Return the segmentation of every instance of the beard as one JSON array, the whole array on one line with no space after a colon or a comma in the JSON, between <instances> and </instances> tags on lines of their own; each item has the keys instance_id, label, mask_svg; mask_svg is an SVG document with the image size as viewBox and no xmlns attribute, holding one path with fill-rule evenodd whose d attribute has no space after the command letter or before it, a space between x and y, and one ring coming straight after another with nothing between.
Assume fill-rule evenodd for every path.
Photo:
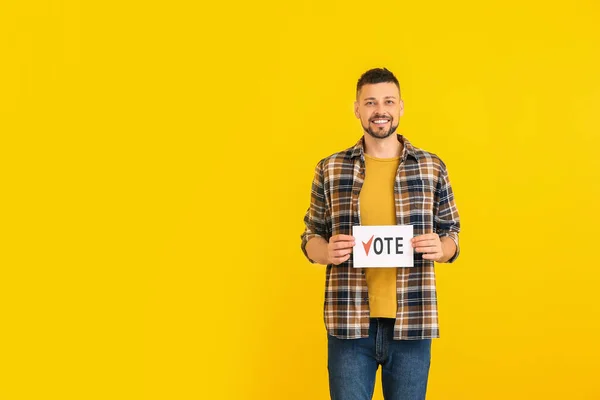
<instances>
[{"instance_id":1,"label":"beard","mask_svg":"<svg viewBox=\"0 0 600 400\"><path fill-rule=\"evenodd\" d=\"M392 118L390 121L390 126L387 130L382 127L377 127L373 128L370 124L367 126L362 126L364 131L374 138L377 139L384 139L390 136L395 132L399 124L393 125L394 120Z\"/></svg>"}]
</instances>

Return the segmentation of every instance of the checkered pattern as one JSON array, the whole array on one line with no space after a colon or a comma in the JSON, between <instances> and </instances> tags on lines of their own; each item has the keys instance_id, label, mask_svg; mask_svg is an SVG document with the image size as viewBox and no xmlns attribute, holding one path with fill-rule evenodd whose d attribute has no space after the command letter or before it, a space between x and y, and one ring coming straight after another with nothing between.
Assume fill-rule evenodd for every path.
<instances>
[{"instance_id":1,"label":"checkered pattern","mask_svg":"<svg viewBox=\"0 0 600 400\"><path fill-rule=\"evenodd\" d=\"M414 147L402 135L397 135L404 148L395 182L394 192L397 224L412 225L415 236L436 232L440 237L447 236L454 240L457 246L457 253L447 262L452 263L459 255L458 236L460 229L459 217L445 164L436 155ZM306 245L310 239L319 236L327 240L334 235L341 234L352 235L352 225L360 225L359 196L365 176L364 146L362 137L355 146L321 160L316 166L311 193L311 202L304 219L306 229L301 236L301 247L307 258ZM439 338L439 332L434 262L423 259L421 254L415 253L414 268L397 268L397 297L398 305L394 331L394 340ZM366 277L363 268L353 268L352 258L338 266L328 265L326 269L324 320L328 333L335 337L347 339L368 337L369 324L370 320Z\"/></svg>"}]
</instances>

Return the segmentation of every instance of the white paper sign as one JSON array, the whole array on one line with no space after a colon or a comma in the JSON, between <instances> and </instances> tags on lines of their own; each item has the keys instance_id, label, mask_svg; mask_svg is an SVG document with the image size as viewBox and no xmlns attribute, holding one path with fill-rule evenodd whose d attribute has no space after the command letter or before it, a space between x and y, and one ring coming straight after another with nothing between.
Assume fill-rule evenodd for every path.
<instances>
[{"instance_id":1,"label":"white paper sign","mask_svg":"<svg viewBox=\"0 0 600 400\"><path fill-rule=\"evenodd\" d=\"M353 249L353 266L357 268L374 267L413 267L413 248L410 241L413 237L413 225L389 225L387 226L353 226L352 234L356 243Z\"/></svg>"}]
</instances>

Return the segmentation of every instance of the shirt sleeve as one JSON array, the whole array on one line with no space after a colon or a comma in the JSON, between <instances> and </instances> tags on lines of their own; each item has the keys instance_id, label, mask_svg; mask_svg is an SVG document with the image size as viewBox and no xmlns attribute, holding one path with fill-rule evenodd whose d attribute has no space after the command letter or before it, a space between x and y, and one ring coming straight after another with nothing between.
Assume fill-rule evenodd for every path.
<instances>
[{"instance_id":1,"label":"shirt sleeve","mask_svg":"<svg viewBox=\"0 0 600 400\"><path fill-rule=\"evenodd\" d=\"M305 229L301 236L301 248L305 256L311 263L315 263L314 260L310 259L306 251L306 245L311 238L318 237L322 237L328 241L326 218L327 210L327 206L324 183L323 162L321 161L316 166L312 184L310 205L305 215L304 219Z\"/></svg>"},{"instance_id":2,"label":"shirt sleeve","mask_svg":"<svg viewBox=\"0 0 600 400\"><path fill-rule=\"evenodd\" d=\"M450 237L455 243L457 248L456 253L446 262L451 263L458 258L460 251L458 235L460 231L460 220L446 166L442 161L440 177L436 189L436 213L434 217L436 232L440 237Z\"/></svg>"}]
</instances>

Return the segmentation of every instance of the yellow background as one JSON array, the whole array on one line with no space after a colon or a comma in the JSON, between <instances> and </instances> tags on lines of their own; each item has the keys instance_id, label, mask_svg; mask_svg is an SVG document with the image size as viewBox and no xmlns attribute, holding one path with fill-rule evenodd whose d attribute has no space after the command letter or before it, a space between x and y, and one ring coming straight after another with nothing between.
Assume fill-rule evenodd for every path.
<instances>
[{"instance_id":1,"label":"yellow background","mask_svg":"<svg viewBox=\"0 0 600 400\"><path fill-rule=\"evenodd\" d=\"M0 229L0 399L328 399L325 332L322 321L324 268L307 263L299 247L314 165L320 158L354 144L362 132L351 111L356 80L364 70L385 65L399 77L406 106L400 129L414 144L440 155L448 166L463 224L461 258L454 264L437 267L442 339L434 342L428 399L600 399L599 367L600 345L598 210L600 71L600 11L597 1L409 2L303 1L299 2L103 2L3 0L0 4Z\"/></svg>"}]
</instances>

